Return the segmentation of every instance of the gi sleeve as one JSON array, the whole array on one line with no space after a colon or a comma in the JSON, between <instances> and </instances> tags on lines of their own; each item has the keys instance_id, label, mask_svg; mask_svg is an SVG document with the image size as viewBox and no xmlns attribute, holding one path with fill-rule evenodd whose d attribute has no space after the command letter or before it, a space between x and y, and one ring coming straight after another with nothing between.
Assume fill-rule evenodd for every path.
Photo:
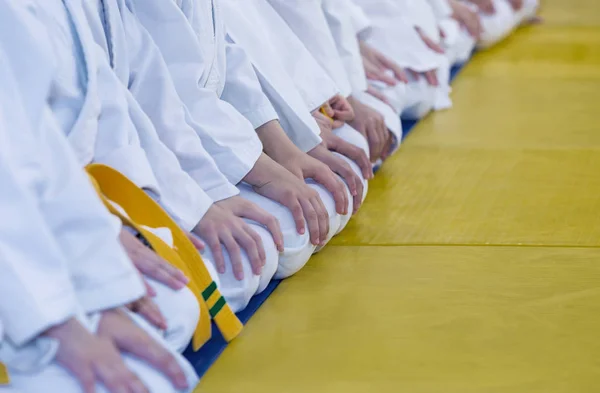
<instances>
[{"instance_id":1,"label":"gi sleeve","mask_svg":"<svg viewBox=\"0 0 600 393\"><path fill-rule=\"evenodd\" d=\"M334 39L338 53L344 67L353 93L366 91L368 87L363 61L359 46L357 34L352 19L352 14L348 5L348 0L323 0L323 7L324 13Z\"/></svg>"},{"instance_id":2,"label":"gi sleeve","mask_svg":"<svg viewBox=\"0 0 600 393\"><path fill-rule=\"evenodd\" d=\"M90 313L122 306L142 297L145 291L140 275L126 255L119 241L121 226L119 220L112 216L101 202L86 175L69 149L68 142L61 134L48 109L41 128L34 138L38 143L42 165L47 179L46 186L41 190L39 205L48 225L67 260L77 298L86 313Z\"/></svg>"},{"instance_id":3,"label":"gi sleeve","mask_svg":"<svg viewBox=\"0 0 600 393\"><path fill-rule=\"evenodd\" d=\"M268 0L271 5L286 22L291 29L304 44L321 66L335 82L341 94L347 97L352 94L352 88L344 65L338 53L337 47L323 9L323 0Z\"/></svg>"},{"instance_id":4,"label":"gi sleeve","mask_svg":"<svg viewBox=\"0 0 600 393\"><path fill-rule=\"evenodd\" d=\"M254 69L245 52L240 46L230 41L226 42L226 73L225 86L221 98L232 105L245 117L249 120L255 130L256 129L272 120L278 120L278 116L267 96L264 94Z\"/></svg>"},{"instance_id":5,"label":"gi sleeve","mask_svg":"<svg viewBox=\"0 0 600 393\"><path fill-rule=\"evenodd\" d=\"M7 164L4 156L0 156L0 181L2 188L0 195L0 264L0 292L2 296L0 303L0 318L3 322L6 336L17 346L25 344L52 326L59 324L76 315L79 310L77 301L65 260L39 210L35 198L16 180L16 171Z\"/></svg>"},{"instance_id":6,"label":"gi sleeve","mask_svg":"<svg viewBox=\"0 0 600 393\"><path fill-rule=\"evenodd\" d=\"M18 346L30 341L45 330L76 315L79 308L66 261L54 239L53 233L47 225L40 208L36 188L29 186L35 182L43 185L46 180L41 172L41 166L35 161L39 158L28 144L23 152L19 145L13 142L13 136L19 138L29 131L27 121L37 123L40 117L36 110L26 117L17 85L23 88L24 79L16 80L10 68L9 59L2 50L20 39L21 34L11 37L11 42L5 42L6 36L0 37L0 111L0 218L0 319L3 323L7 338ZM9 17L13 22L17 20L7 4L3 1L0 5L0 18ZM43 91L36 91L36 85L30 85L32 92L43 94ZM36 78L37 83L44 83L43 79ZM35 106L27 106L30 111Z\"/></svg>"},{"instance_id":7,"label":"gi sleeve","mask_svg":"<svg viewBox=\"0 0 600 393\"><path fill-rule=\"evenodd\" d=\"M347 5L351 14L352 21L355 31L360 40L365 40L369 38L372 32L373 27L371 19L367 15L361 7L356 4L352 2L353 0Z\"/></svg>"},{"instance_id":8,"label":"gi sleeve","mask_svg":"<svg viewBox=\"0 0 600 393\"><path fill-rule=\"evenodd\" d=\"M220 99L216 92L205 87L201 82L205 73L212 64L206 64L205 51L198 39L197 35L190 22L173 1L158 1L132 0L133 12L150 35L161 52L179 96L187 108L189 117L204 146L216 163L220 170L233 185L239 183L254 166L262 151L262 145L251 123L229 103Z\"/></svg>"},{"instance_id":9,"label":"gi sleeve","mask_svg":"<svg viewBox=\"0 0 600 393\"><path fill-rule=\"evenodd\" d=\"M228 198L238 194L238 190L217 167L216 163L205 149L199 136L190 124L191 117L184 104L179 97L175 88L167 67L161 54L149 34L129 9L125 8L121 10L124 27L126 32L131 71L129 83L129 90L152 122L160 139L173 153L184 171L189 174L211 199L216 201Z\"/></svg>"}]
</instances>

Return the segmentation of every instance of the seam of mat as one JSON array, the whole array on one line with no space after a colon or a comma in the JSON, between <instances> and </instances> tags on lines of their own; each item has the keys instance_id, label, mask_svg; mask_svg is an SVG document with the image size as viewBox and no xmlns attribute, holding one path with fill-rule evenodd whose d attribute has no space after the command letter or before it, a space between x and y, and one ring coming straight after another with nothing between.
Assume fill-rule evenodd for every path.
<instances>
[{"instance_id":1,"label":"seam of mat","mask_svg":"<svg viewBox=\"0 0 600 393\"><path fill-rule=\"evenodd\" d=\"M495 247L518 248L554 248L561 249L559 248L580 249L600 249L600 245L580 245L554 244L514 244L508 243L504 244L500 243L491 243L487 244L475 243L472 244L468 243L397 243L393 244L389 243L385 244L374 244L336 244L328 245L329 248L340 247Z\"/></svg>"}]
</instances>

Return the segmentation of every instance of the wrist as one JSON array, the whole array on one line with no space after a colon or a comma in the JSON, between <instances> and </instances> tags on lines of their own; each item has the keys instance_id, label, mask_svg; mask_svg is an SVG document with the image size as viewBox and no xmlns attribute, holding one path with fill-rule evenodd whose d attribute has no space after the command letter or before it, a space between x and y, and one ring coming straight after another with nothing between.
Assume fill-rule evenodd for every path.
<instances>
[{"instance_id":1,"label":"wrist","mask_svg":"<svg viewBox=\"0 0 600 393\"><path fill-rule=\"evenodd\" d=\"M247 183L253 186L258 187L262 186L268 182L267 176L268 172L268 168L272 161L264 152L259 158L254 166L251 170L246 176L243 180Z\"/></svg>"},{"instance_id":2,"label":"wrist","mask_svg":"<svg viewBox=\"0 0 600 393\"><path fill-rule=\"evenodd\" d=\"M79 321L74 316L61 323L53 326L44 331L41 335L47 337L56 339L60 341L62 338L67 337L75 330L83 327Z\"/></svg>"},{"instance_id":3,"label":"wrist","mask_svg":"<svg viewBox=\"0 0 600 393\"><path fill-rule=\"evenodd\" d=\"M269 157L278 162L288 156L295 153L299 150L289 138L278 121L274 120L263 125L256 130L259 137L263 145L263 152Z\"/></svg>"}]
</instances>

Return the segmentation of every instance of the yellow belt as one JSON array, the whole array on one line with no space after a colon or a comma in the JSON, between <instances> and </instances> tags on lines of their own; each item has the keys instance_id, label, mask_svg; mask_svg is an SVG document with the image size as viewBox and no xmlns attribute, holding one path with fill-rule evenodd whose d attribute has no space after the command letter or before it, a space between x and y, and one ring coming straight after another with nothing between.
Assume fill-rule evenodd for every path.
<instances>
[{"instance_id":1,"label":"yellow belt","mask_svg":"<svg viewBox=\"0 0 600 393\"><path fill-rule=\"evenodd\" d=\"M211 338L211 320L214 320L226 341L231 341L240 334L243 326L224 299L206 268L200 255L186 234L154 200L121 173L109 167L98 164L91 164L86 169L99 195L110 212L122 220L124 225L130 226L139 232L148 242L157 254L182 271L190 280L188 286L198 300L200 307L200 319L192 340L193 347L195 352ZM170 247L158 237L147 230L143 227L158 228L167 228L172 232L174 248ZM122 214L111 202L120 206L128 215Z\"/></svg>"},{"instance_id":2,"label":"yellow belt","mask_svg":"<svg viewBox=\"0 0 600 393\"><path fill-rule=\"evenodd\" d=\"M320 107L319 112L329 119L332 122L334 122L334 120L327 112L325 108L325 105L324 105Z\"/></svg>"},{"instance_id":3,"label":"yellow belt","mask_svg":"<svg viewBox=\"0 0 600 393\"><path fill-rule=\"evenodd\" d=\"M0 364L0 386L3 385L8 385L10 382L10 380L8 372L5 366L1 363Z\"/></svg>"}]
</instances>

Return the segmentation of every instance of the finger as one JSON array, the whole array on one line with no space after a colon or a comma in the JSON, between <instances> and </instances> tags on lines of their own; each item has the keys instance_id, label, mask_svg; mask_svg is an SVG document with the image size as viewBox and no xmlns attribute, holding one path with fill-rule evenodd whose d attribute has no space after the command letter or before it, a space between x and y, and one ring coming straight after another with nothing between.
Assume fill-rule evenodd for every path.
<instances>
[{"instance_id":1,"label":"finger","mask_svg":"<svg viewBox=\"0 0 600 393\"><path fill-rule=\"evenodd\" d=\"M280 202L289 209L292 214L294 220L296 225L297 232L302 235L306 233L306 223L304 219L304 216L302 208L296 197L290 193L285 199Z\"/></svg>"},{"instance_id":2,"label":"finger","mask_svg":"<svg viewBox=\"0 0 600 393\"><path fill-rule=\"evenodd\" d=\"M339 119L345 121L352 121L354 117L354 114L352 110L346 108L342 110L334 110L334 117L335 119Z\"/></svg>"},{"instance_id":3,"label":"finger","mask_svg":"<svg viewBox=\"0 0 600 393\"><path fill-rule=\"evenodd\" d=\"M212 252L213 256L214 262L216 266L218 273L223 274L226 272L226 267L221 244L219 237L212 232L206 240L208 245Z\"/></svg>"},{"instance_id":4,"label":"finger","mask_svg":"<svg viewBox=\"0 0 600 393\"><path fill-rule=\"evenodd\" d=\"M72 366L74 367L69 367L69 370L72 372L82 388L84 393L95 393L96 380L93 369L90 364L79 363Z\"/></svg>"},{"instance_id":5,"label":"finger","mask_svg":"<svg viewBox=\"0 0 600 393\"><path fill-rule=\"evenodd\" d=\"M482 31L481 22L478 15L473 12L469 12L466 17L462 24L466 29L471 36L479 41Z\"/></svg>"},{"instance_id":6,"label":"finger","mask_svg":"<svg viewBox=\"0 0 600 393\"><path fill-rule=\"evenodd\" d=\"M342 170L341 174L340 174L348 186L352 182L357 191L355 196L353 194L352 205L353 210L352 213L353 215L357 213L360 208L362 204L362 198L364 190L364 186L361 179L347 163Z\"/></svg>"},{"instance_id":7,"label":"finger","mask_svg":"<svg viewBox=\"0 0 600 393\"><path fill-rule=\"evenodd\" d=\"M153 287L144 279L143 280L146 290L146 292L147 296L152 297L156 297L157 294Z\"/></svg>"},{"instance_id":8,"label":"finger","mask_svg":"<svg viewBox=\"0 0 600 393\"><path fill-rule=\"evenodd\" d=\"M342 177L350 190L353 198L353 204L354 212L357 212L356 201L360 201L361 201L362 193L362 182L360 179L352 169L349 164L344 161L340 158L336 172L337 174ZM360 202L359 202L358 206L360 206Z\"/></svg>"},{"instance_id":9,"label":"finger","mask_svg":"<svg viewBox=\"0 0 600 393\"><path fill-rule=\"evenodd\" d=\"M327 122L330 120L326 115L319 111L318 111L314 113L313 116L317 121L322 122Z\"/></svg>"},{"instance_id":10,"label":"finger","mask_svg":"<svg viewBox=\"0 0 600 393\"><path fill-rule=\"evenodd\" d=\"M489 0L487 1L485 1L484 6L486 12L492 14L494 14L496 11L493 1Z\"/></svg>"},{"instance_id":11,"label":"finger","mask_svg":"<svg viewBox=\"0 0 600 393\"><path fill-rule=\"evenodd\" d=\"M439 30L439 34L442 39L445 39L447 36L445 31L440 27L437 29Z\"/></svg>"},{"instance_id":12,"label":"finger","mask_svg":"<svg viewBox=\"0 0 600 393\"><path fill-rule=\"evenodd\" d=\"M416 80L418 80L420 77L421 76L419 72L416 71L411 69L407 69L407 75Z\"/></svg>"},{"instance_id":13,"label":"finger","mask_svg":"<svg viewBox=\"0 0 600 393\"><path fill-rule=\"evenodd\" d=\"M385 160L390 156L392 148L392 146L394 142L394 137L392 133L389 133L389 136L387 141L384 147L384 150L382 154L382 159Z\"/></svg>"},{"instance_id":14,"label":"finger","mask_svg":"<svg viewBox=\"0 0 600 393\"><path fill-rule=\"evenodd\" d=\"M378 134L379 148L379 158L382 158L385 145L385 144L387 140L387 128L382 118L376 118L375 121L375 126Z\"/></svg>"},{"instance_id":15,"label":"finger","mask_svg":"<svg viewBox=\"0 0 600 393\"><path fill-rule=\"evenodd\" d=\"M248 234L252 239L254 241L258 248L260 261L260 269L258 269L258 273L257 275L261 273L262 272L262 268L266 265L266 251L264 247L264 244L261 237L260 236L256 231L249 227L246 230Z\"/></svg>"},{"instance_id":16,"label":"finger","mask_svg":"<svg viewBox=\"0 0 600 393\"><path fill-rule=\"evenodd\" d=\"M381 155L381 141L379 138L379 133L377 129L377 126L374 121L371 121L368 128L368 138L370 150L371 162L377 162Z\"/></svg>"},{"instance_id":17,"label":"finger","mask_svg":"<svg viewBox=\"0 0 600 393\"><path fill-rule=\"evenodd\" d=\"M334 120L332 124L332 128L335 129L342 128L340 127L344 126L345 122L341 120Z\"/></svg>"},{"instance_id":18,"label":"finger","mask_svg":"<svg viewBox=\"0 0 600 393\"><path fill-rule=\"evenodd\" d=\"M320 231L320 240L319 244L324 245L327 239L329 234L330 226L329 215L321 198L318 194L315 197L311 198L310 202L317 215L319 223Z\"/></svg>"},{"instance_id":19,"label":"finger","mask_svg":"<svg viewBox=\"0 0 600 393\"><path fill-rule=\"evenodd\" d=\"M427 47L435 52L440 54L444 54L444 49L423 32L421 29L417 27L416 29L424 43L425 43Z\"/></svg>"},{"instance_id":20,"label":"finger","mask_svg":"<svg viewBox=\"0 0 600 393\"><path fill-rule=\"evenodd\" d=\"M379 71L384 72L389 68L385 65L384 61L383 56L381 53L379 54L368 63L371 65Z\"/></svg>"},{"instance_id":21,"label":"finger","mask_svg":"<svg viewBox=\"0 0 600 393\"><path fill-rule=\"evenodd\" d=\"M178 389L189 389L187 379L183 370L174 357L163 347L146 335L138 335L133 339L122 345L122 349L147 362L166 376L173 384Z\"/></svg>"},{"instance_id":22,"label":"finger","mask_svg":"<svg viewBox=\"0 0 600 393\"><path fill-rule=\"evenodd\" d=\"M476 18L477 29L477 33L476 37L478 40L481 39L482 36L484 32L484 29L482 21L479 16L478 14L474 14L474 18Z\"/></svg>"},{"instance_id":23,"label":"finger","mask_svg":"<svg viewBox=\"0 0 600 393\"><path fill-rule=\"evenodd\" d=\"M431 71L426 71L424 74L425 78L429 85L434 86L438 86L439 84L437 78L437 73L433 70Z\"/></svg>"},{"instance_id":24,"label":"finger","mask_svg":"<svg viewBox=\"0 0 600 393\"><path fill-rule=\"evenodd\" d=\"M314 208L308 199L300 198L299 202L302 208L303 213L305 219L308 224L309 233L311 242L314 245L319 245L321 241L321 231L325 228L321 228L318 215Z\"/></svg>"},{"instance_id":25,"label":"finger","mask_svg":"<svg viewBox=\"0 0 600 393\"><path fill-rule=\"evenodd\" d=\"M183 277L185 281L183 281L177 271L170 268L172 266L166 263L162 264L156 264L149 268L146 274L146 276L151 278L165 285L174 290L179 290L185 287L189 281L184 275Z\"/></svg>"},{"instance_id":26,"label":"finger","mask_svg":"<svg viewBox=\"0 0 600 393\"><path fill-rule=\"evenodd\" d=\"M143 384L126 366L120 357L117 357L109 362L103 362L96 367L96 371L100 379L110 393L115 393L134 392L147 393L148 391ZM139 390L131 390L135 388Z\"/></svg>"},{"instance_id":27,"label":"finger","mask_svg":"<svg viewBox=\"0 0 600 393\"><path fill-rule=\"evenodd\" d=\"M478 34L478 30L474 24L470 21L468 21L468 20L461 24L464 26L471 37L478 39L477 34Z\"/></svg>"},{"instance_id":28,"label":"finger","mask_svg":"<svg viewBox=\"0 0 600 393\"><path fill-rule=\"evenodd\" d=\"M191 233L187 233L188 238L192 243L197 250L200 251L204 251L205 247L205 244L198 238L192 234Z\"/></svg>"},{"instance_id":29,"label":"finger","mask_svg":"<svg viewBox=\"0 0 600 393\"><path fill-rule=\"evenodd\" d=\"M348 205L347 196L337 178L330 170L326 170L312 173L310 177L314 179L318 183L322 185L331 193L334 198L337 214L347 214L347 207Z\"/></svg>"},{"instance_id":30,"label":"finger","mask_svg":"<svg viewBox=\"0 0 600 393\"><path fill-rule=\"evenodd\" d=\"M380 156L382 160L384 159L386 152L386 146L390 136L390 133L384 120L383 117L379 119L379 123L380 131L381 132L380 137L382 141L381 147L381 151Z\"/></svg>"},{"instance_id":31,"label":"finger","mask_svg":"<svg viewBox=\"0 0 600 393\"><path fill-rule=\"evenodd\" d=\"M180 289L182 288L190 282L189 278L185 276L185 275L181 270L176 267L165 261L161 266L166 272L168 274L176 280L181 284L181 288L172 288L175 289Z\"/></svg>"},{"instance_id":32,"label":"finger","mask_svg":"<svg viewBox=\"0 0 600 393\"><path fill-rule=\"evenodd\" d=\"M346 183L349 189L352 196L357 196L358 192L357 186L353 175L355 175L349 165L342 159L338 157L335 157L335 160L332 160L331 169L337 174L342 177ZM349 175L351 171L352 175Z\"/></svg>"},{"instance_id":33,"label":"finger","mask_svg":"<svg viewBox=\"0 0 600 393\"><path fill-rule=\"evenodd\" d=\"M384 72L377 72L370 70L366 72L366 74L367 78L371 80L378 81L382 82L389 86L395 86L398 84L397 83L396 79L395 79Z\"/></svg>"},{"instance_id":34,"label":"finger","mask_svg":"<svg viewBox=\"0 0 600 393\"><path fill-rule=\"evenodd\" d=\"M264 210L260 208L256 207L255 208L246 210L244 213L243 217L255 221L260 224L266 227L272 235L273 239L278 251L283 252L284 250L284 246L283 235L281 230L279 221L275 217Z\"/></svg>"},{"instance_id":35,"label":"finger","mask_svg":"<svg viewBox=\"0 0 600 393\"><path fill-rule=\"evenodd\" d=\"M144 249L139 258L135 257L135 265L142 274L166 285L173 289L177 290L183 288L189 281L182 272L171 265L157 254L149 249Z\"/></svg>"},{"instance_id":36,"label":"finger","mask_svg":"<svg viewBox=\"0 0 600 393\"><path fill-rule=\"evenodd\" d=\"M322 108L327 116L332 117L334 116L334 111L330 103L328 102L324 104Z\"/></svg>"},{"instance_id":37,"label":"finger","mask_svg":"<svg viewBox=\"0 0 600 393\"><path fill-rule=\"evenodd\" d=\"M362 149L347 142L340 145L334 150L339 153L349 158L357 164L361 170L362 175L365 179L369 179L373 178L373 173L372 166L366 153Z\"/></svg>"},{"instance_id":38,"label":"finger","mask_svg":"<svg viewBox=\"0 0 600 393\"><path fill-rule=\"evenodd\" d=\"M517 11L521 10L523 8L524 4L523 0L512 0L511 3L513 7L514 10Z\"/></svg>"},{"instance_id":39,"label":"finger","mask_svg":"<svg viewBox=\"0 0 600 393\"><path fill-rule=\"evenodd\" d=\"M234 276L239 282L244 279L243 265L242 264L241 249L237 242L231 233L225 231L220 237L221 240L228 252L231 265L233 270Z\"/></svg>"},{"instance_id":40,"label":"finger","mask_svg":"<svg viewBox=\"0 0 600 393\"><path fill-rule=\"evenodd\" d=\"M356 196L353 197L353 215L357 213L361 206L363 201L364 189L364 185L361 179L353 172L356 180L358 192Z\"/></svg>"},{"instance_id":41,"label":"finger","mask_svg":"<svg viewBox=\"0 0 600 393\"><path fill-rule=\"evenodd\" d=\"M141 299L137 305L137 313L143 317L151 324L161 330L167 330L167 322L165 318L156 304L149 299Z\"/></svg>"},{"instance_id":42,"label":"finger","mask_svg":"<svg viewBox=\"0 0 600 393\"><path fill-rule=\"evenodd\" d=\"M247 225L242 229L234 234L236 241L241 244L247 255L254 275L260 275L265 264L266 258L264 247L262 240L258 234Z\"/></svg>"},{"instance_id":43,"label":"finger","mask_svg":"<svg viewBox=\"0 0 600 393\"><path fill-rule=\"evenodd\" d=\"M371 95L389 106L393 109L393 107L391 103L387 97L382 93L375 88L371 86L368 87L367 93Z\"/></svg>"},{"instance_id":44,"label":"finger","mask_svg":"<svg viewBox=\"0 0 600 393\"><path fill-rule=\"evenodd\" d=\"M392 60L385 57L381 59L381 60L386 67L392 70L396 79L404 83L408 83L408 78L406 74L406 71L395 62Z\"/></svg>"},{"instance_id":45,"label":"finger","mask_svg":"<svg viewBox=\"0 0 600 393\"><path fill-rule=\"evenodd\" d=\"M137 381L132 381L130 385L131 391L133 393L149 393L149 391L141 381L141 380L138 379Z\"/></svg>"}]
</instances>

